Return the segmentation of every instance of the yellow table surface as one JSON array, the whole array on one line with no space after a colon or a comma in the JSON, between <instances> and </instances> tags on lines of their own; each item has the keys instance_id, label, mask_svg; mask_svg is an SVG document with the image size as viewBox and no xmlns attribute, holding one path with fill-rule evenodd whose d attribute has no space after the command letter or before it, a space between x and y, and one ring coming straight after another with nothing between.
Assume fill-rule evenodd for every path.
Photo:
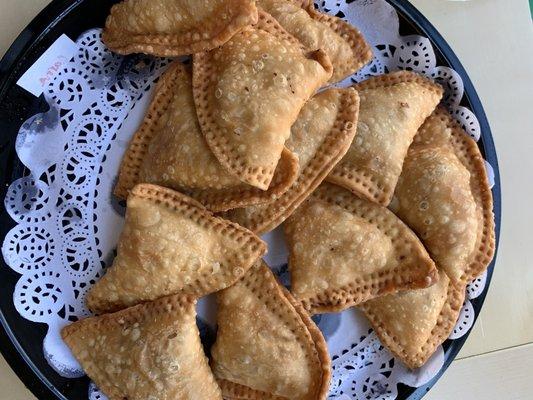
<instances>
[{"instance_id":1,"label":"yellow table surface","mask_svg":"<svg viewBox=\"0 0 533 400\"><path fill-rule=\"evenodd\" d=\"M504 400L524 400L533 398L533 380L530 375L533 370L533 201L533 28L527 0L472 0L467 2L439 0L411 0L437 28L455 51L467 70L481 98L491 125L499 157L503 196L503 221L497 266L486 301L478 321L459 356L428 396L428 400L467 399ZM48 2L47 0L0 0L0 56L5 51L21 30ZM29 400L34 398L13 373L4 360L0 358L0 400Z\"/></svg>"}]
</instances>

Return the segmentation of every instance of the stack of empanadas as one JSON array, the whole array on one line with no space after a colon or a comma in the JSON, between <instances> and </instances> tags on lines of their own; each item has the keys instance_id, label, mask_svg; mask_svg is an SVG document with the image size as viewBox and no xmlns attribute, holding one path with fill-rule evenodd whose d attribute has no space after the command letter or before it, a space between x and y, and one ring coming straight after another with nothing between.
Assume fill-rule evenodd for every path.
<instances>
[{"instance_id":1,"label":"stack of empanadas","mask_svg":"<svg viewBox=\"0 0 533 400\"><path fill-rule=\"evenodd\" d=\"M161 77L150 106L123 159L115 194L127 202L126 220L113 265L88 293L87 306L97 315L64 328L63 337L87 373L111 400L227 399L232 400L325 400L331 375L326 341L309 316L321 312L339 312L353 306L360 306L386 346L412 369L422 365L452 330L464 298L466 284L484 271L494 254L494 228L491 193L479 149L445 110L438 106L444 90L426 77L406 71L377 76L347 89L320 88L354 74L373 57L361 33L340 19L318 12L310 0L126 0L112 7L102 38L111 49L122 54L136 52L164 56L192 55L192 67L176 60ZM288 244L292 294L282 287L262 259L268 248L258 236L283 224ZM195 322L195 301L214 292L218 299L218 333L209 362L204 354Z\"/></svg>"}]
</instances>

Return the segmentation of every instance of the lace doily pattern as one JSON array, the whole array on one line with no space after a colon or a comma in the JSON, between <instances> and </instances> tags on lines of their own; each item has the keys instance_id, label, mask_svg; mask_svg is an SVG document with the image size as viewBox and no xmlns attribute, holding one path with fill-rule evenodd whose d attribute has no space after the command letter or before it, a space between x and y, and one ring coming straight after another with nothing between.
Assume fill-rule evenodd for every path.
<instances>
[{"instance_id":1,"label":"lace doily pattern","mask_svg":"<svg viewBox=\"0 0 533 400\"><path fill-rule=\"evenodd\" d=\"M84 373L58 335L63 326L89 314L84 304L85 293L112 261L116 244L123 222L124 207L112 195L120 161L131 137L139 125L150 100L150 91L169 61L141 56L122 57L107 51L101 40L101 30L95 29L84 33L77 41L79 50L75 58L59 72L44 92L50 109L27 120L21 128L16 143L17 155L31 173L11 183L4 201L8 213L17 224L4 239L2 251L6 263L21 276L12 295L17 310L27 320L48 324L48 332L43 341L44 354L51 366L64 377L78 377ZM342 313L320 315L313 318L326 337L333 362L333 379L329 399L359 399L372 400L396 398L398 382L418 388L433 378L444 364L444 353L441 347L425 366L416 371L409 371L382 346L366 320L358 310L352 309ZM317 4L320 9L341 17L359 27L373 48L375 56L371 63L340 84L346 86L371 76L401 69L418 71L440 82L447 89L444 102L473 138L479 140L481 134L479 123L471 111L461 106L464 90L461 78L453 69L436 65L435 54L429 39L419 36L399 36L399 15L385 0L322 0ZM270 248L267 260L285 286L291 284L286 263L287 253L281 232L275 231L265 236ZM486 274L468 286L467 297L458 322L450 338L458 339L471 328L475 316L471 301L483 293L486 282ZM212 298L205 298L198 305L198 323L207 353L215 336L215 314ZM105 400L104 396L92 383L87 394L90 400ZM487 164L488 175L493 177L492 167Z\"/></svg>"},{"instance_id":2,"label":"lace doily pattern","mask_svg":"<svg viewBox=\"0 0 533 400\"><path fill-rule=\"evenodd\" d=\"M23 317L32 321L48 324L49 330L44 342L44 351L51 366L63 376L72 377L81 376L83 372L59 338L59 331L67 323L89 315L84 303L85 292L100 276L108 262L116 240L116 229L108 229L115 221L120 228L121 215L120 206L110 204L112 179L118 168L102 169L113 147L123 148L129 139L121 135L121 141L117 140L117 135L129 114L151 87L167 63L165 60L143 57L124 58L107 51L101 40L101 31L97 29L86 32L77 40L79 50L74 58L53 80L45 90L45 97L50 108L47 112L33 116L23 124L16 141L17 154L31 174L11 183L4 201L7 212L19 224L9 232L4 241L2 251L6 263L14 270L22 275L16 286L13 297L16 308ZM107 240L110 233L114 240Z\"/></svg>"}]
</instances>

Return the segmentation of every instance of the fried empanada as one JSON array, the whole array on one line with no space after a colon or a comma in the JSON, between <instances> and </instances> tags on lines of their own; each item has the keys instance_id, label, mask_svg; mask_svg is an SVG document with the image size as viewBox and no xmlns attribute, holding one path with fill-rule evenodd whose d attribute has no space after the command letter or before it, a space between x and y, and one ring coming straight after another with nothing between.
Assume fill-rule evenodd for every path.
<instances>
[{"instance_id":1,"label":"fried empanada","mask_svg":"<svg viewBox=\"0 0 533 400\"><path fill-rule=\"evenodd\" d=\"M185 400L222 400L221 392L208 365L208 361L203 351L199 333L196 323L195 300L184 296L175 296L160 299L152 303L145 303L116 313L85 319L63 328L62 337L87 374L110 400L145 400L149 399L166 400L180 399Z\"/></svg>"},{"instance_id":2,"label":"fried empanada","mask_svg":"<svg viewBox=\"0 0 533 400\"><path fill-rule=\"evenodd\" d=\"M265 399L288 400L316 400L325 399L329 388L331 363L325 341L321 333L304 309L276 279L264 262L260 261L249 271L247 275L233 286L218 293L218 330L216 342L212 349L212 368L225 398L236 400L261 400Z\"/></svg>"},{"instance_id":3,"label":"fried empanada","mask_svg":"<svg viewBox=\"0 0 533 400\"><path fill-rule=\"evenodd\" d=\"M437 283L429 288L408 291L387 295L364 303L361 307L383 344L397 357L412 369L422 366L435 351L437 347L447 339L453 330L460 313L465 296L465 286L456 287L442 270Z\"/></svg>"},{"instance_id":4,"label":"fried empanada","mask_svg":"<svg viewBox=\"0 0 533 400\"><path fill-rule=\"evenodd\" d=\"M399 217L417 233L440 269L444 270L455 284L466 284L484 272L495 254L495 233L492 195L489 185L483 158L475 141L468 136L460 126L444 108L438 108L427 120L421 128L409 150L391 208Z\"/></svg>"},{"instance_id":5,"label":"fried empanada","mask_svg":"<svg viewBox=\"0 0 533 400\"><path fill-rule=\"evenodd\" d=\"M209 146L222 165L241 181L264 190L269 187L291 128L305 102L331 77L332 67L328 57L322 50L308 52L299 41L290 35L267 13L259 11L259 23L245 29L220 48L212 51L193 55L193 90L200 126Z\"/></svg>"},{"instance_id":6,"label":"fried empanada","mask_svg":"<svg viewBox=\"0 0 533 400\"><path fill-rule=\"evenodd\" d=\"M254 0L217 0L201 1L179 0L126 0L112 7L103 32L103 41L112 50L121 54L142 53L165 57L186 55L215 48L225 43L235 34L246 26L257 22L258 15Z\"/></svg>"},{"instance_id":7,"label":"fried empanada","mask_svg":"<svg viewBox=\"0 0 533 400\"><path fill-rule=\"evenodd\" d=\"M138 183L151 183L178 190L201 202L205 207L214 212L226 211L233 208L268 202L285 192L296 179L298 170L298 158L288 150L284 149L271 186L265 191L243 183L231 174L220 164L207 145L198 124L192 92L191 73L185 65L175 62L161 78L154 98L143 123L133 138L122 162L115 194L124 199L132 188Z\"/></svg>"},{"instance_id":8,"label":"fried empanada","mask_svg":"<svg viewBox=\"0 0 533 400\"><path fill-rule=\"evenodd\" d=\"M359 98L355 89L330 89L315 96L304 106L296 122L292 127L290 137L286 144L287 148L299 157L300 169L298 178L289 190L270 203L233 210L226 214L228 218L257 233L262 234L273 229L282 223L317 187L345 154L353 140L355 134L359 104Z\"/></svg>"},{"instance_id":9,"label":"fried empanada","mask_svg":"<svg viewBox=\"0 0 533 400\"><path fill-rule=\"evenodd\" d=\"M391 212L384 207L358 197L349 191L328 183L322 185L311 195L310 199L287 220L284 227L289 249L289 268L291 276L291 291L297 299L301 300L305 308L312 313L338 312L378 296L402 290L426 287L433 284L437 278L437 271L435 265L414 233Z\"/></svg>"},{"instance_id":10,"label":"fried empanada","mask_svg":"<svg viewBox=\"0 0 533 400\"><path fill-rule=\"evenodd\" d=\"M329 56L333 66L333 75L330 82L339 81L355 73L372 59L373 55L370 47L360 32L350 24L337 17L320 12L316 9L312 0L258 0L257 4L263 9L269 13L282 25L284 29L299 40L310 50L322 48Z\"/></svg>"},{"instance_id":11,"label":"fried empanada","mask_svg":"<svg viewBox=\"0 0 533 400\"><path fill-rule=\"evenodd\" d=\"M87 301L88 307L95 313L114 311L147 301L174 294L189 294L200 297L227 287L231 285L244 275L254 262L266 252L266 245L250 231L238 225L214 216L193 199L174 191L153 185L144 184L134 187L128 199L125 226L120 238L116 257L113 264L101 280L94 285L88 294Z\"/></svg>"},{"instance_id":12,"label":"fried empanada","mask_svg":"<svg viewBox=\"0 0 533 400\"><path fill-rule=\"evenodd\" d=\"M329 181L344 187L359 195L386 207L390 202L409 147L417 131L424 121L433 111L441 99L443 92L442 88L428 79L413 72L402 71L369 79L356 85L361 100L357 135L346 155L328 177Z\"/></svg>"}]
</instances>

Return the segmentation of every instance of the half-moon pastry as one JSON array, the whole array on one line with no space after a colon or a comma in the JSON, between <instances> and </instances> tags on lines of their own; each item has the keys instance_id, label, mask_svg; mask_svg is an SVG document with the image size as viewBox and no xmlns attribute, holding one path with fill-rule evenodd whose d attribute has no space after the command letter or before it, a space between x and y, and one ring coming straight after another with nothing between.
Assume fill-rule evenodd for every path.
<instances>
[{"instance_id":1,"label":"half-moon pastry","mask_svg":"<svg viewBox=\"0 0 533 400\"><path fill-rule=\"evenodd\" d=\"M355 73L372 59L373 55L370 47L360 32L354 27L340 18L320 12L316 9L312 0L258 0L257 4L275 18L283 27L288 32L299 40L310 50L322 48L330 58L333 66L333 75L330 82L337 82Z\"/></svg>"},{"instance_id":2,"label":"half-moon pastry","mask_svg":"<svg viewBox=\"0 0 533 400\"><path fill-rule=\"evenodd\" d=\"M293 153L298 156L300 168L297 179L289 189L270 203L232 210L226 214L227 218L234 221L258 234L262 234L274 229L293 213L296 209L317 187L345 154L353 140L357 123L359 100L357 93L352 87L348 89L331 89L315 95L303 108L296 122L291 129L291 135L285 146Z\"/></svg>"},{"instance_id":3,"label":"half-moon pastry","mask_svg":"<svg viewBox=\"0 0 533 400\"><path fill-rule=\"evenodd\" d=\"M314 314L328 312L338 312L373 298L402 290L428 287L437 281L437 271L434 263L415 234L392 213L384 207L358 197L347 190L331 184L322 184L311 196L286 222L284 226L289 250L289 268L291 276L291 291L296 298L301 300L307 310Z\"/></svg>"},{"instance_id":4,"label":"half-moon pastry","mask_svg":"<svg viewBox=\"0 0 533 400\"><path fill-rule=\"evenodd\" d=\"M388 295L366 302L361 307L383 344L408 366L413 369L421 367L435 351L437 347L447 339L453 330L460 313L465 296L465 286L455 286L444 272L440 270L438 283L428 288L402 292Z\"/></svg>"},{"instance_id":5,"label":"half-moon pastry","mask_svg":"<svg viewBox=\"0 0 533 400\"><path fill-rule=\"evenodd\" d=\"M201 344L199 332L196 324L195 299L185 296L173 296L146 303L112 314L89 318L71 324L62 330L62 337L87 374L110 400L145 400L149 399L168 400L180 399L185 400L222 400L222 395L210 369Z\"/></svg>"},{"instance_id":6,"label":"half-moon pastry","mask_svg":"<svg viewBox=\"0 0 533 400\"><path fill-rule=\"evenodd\" d=\"M141 53L159 56L179 56L212 49L221 45L246 26L257 22L258 15L254 0L219 0L201 1L179 0L125 0L112 7L103 34L103 41L112 50L121 54Z\"/></svg>"},{"instance_id":7,"label":"half-moon pastry","mask_svg":"<svg viewBox=\"0 0 533 400\"><path fill-rule=\"evenodd\" d=\"M267 13L260 11L258 23L243 30L222 46L215 50L193 55L193 91L200 125L209 146L219 161L231 173L247 184L266 190L270 185L292 126L305 102L331 77L332 67L328 57L322 50L308 51L299 41L289 34Z\"/></svg>"},{"instance_id":8,"label":"half-moon pastry","mask_svg":"<svg viewBox=\"0 0 533 400\"><path fill-rule=\"evenodd\" d=\"M402 169L404 159L416 133L424 121L433 111L441 99L443 92L442 88L428 79L413 72L402 71L371 78L356 85L361 101L357 135L346 155L328 177L329 181L346 188L358 195L385 206L389 204Z\"/></svg>"},{"instance_id":9,"label":"half-moon pastry","mask_svg":"<svg viewBox=\"0 0 533 400\"><path fill-rule=\"evenodd\" d=\"M265 399L288 400L322 400L326 398L331 374L330 369L330 361L325 341L321 333L300 304L277 281L270 269L262 262L258 262L247 275L233 286L218 293L218 328L217 339L212 349L212 368L221 388L224 397L233 400L260 400Z\"/></svg>"},{"instance_id":10,"label":"half-moon pastry","mask_svg":"<svg viewBox=\"0 0 533 400\"><path fill-rule=\"evenodd\" d=\"M468 136L460 126L444 108L438 108L427 120L421 128L409 150L391 208L399 217L417 233L440 269L443 269L452 281L457 284L466 284L485 271L494 255L495 247L495 235L492 194L489 185L484 160L475 141Z\"/></svg>"},{"instance_id":11,"label":"half-moon pastry","mask_svg":"<svg viewBox=\"0 0 533 400\"><path fill-rule=\"evenodd\" d=\"M270 187L265 191L243 183L228 172L218 161L209 148L203 136L198 123L192 92L192 81L190 69L179 62L175 62L161 77L148 112L141 126L134 136L123 159L115 192L116 196L126 199L129 191L138 183L151 183L177 190L197 200L210 210L216 212L260 203L271 202L273 197L279 196L289 188L296 178L298 170L298 158L292 153L284 148Z\"/></svg>"},{"instance_id":12,"label":"half-moon pastry","mask_svg":"<svg viewBox=\"0 0 533 400\"><path fill-rule=\"evenodd\" d=\"M120 237L116 258L104 277L92 287L87 296L88 307L94 312L100 313L118 310L143 302L174 294L186 294L200 297L215 292L231 285L243 276L246 272L266 251L266 245L250 231L238 225L214 216L196 201L180 193L153 185L143 184L135 187L129 196L124 229Z\"/></svg>"}]
</instances>

